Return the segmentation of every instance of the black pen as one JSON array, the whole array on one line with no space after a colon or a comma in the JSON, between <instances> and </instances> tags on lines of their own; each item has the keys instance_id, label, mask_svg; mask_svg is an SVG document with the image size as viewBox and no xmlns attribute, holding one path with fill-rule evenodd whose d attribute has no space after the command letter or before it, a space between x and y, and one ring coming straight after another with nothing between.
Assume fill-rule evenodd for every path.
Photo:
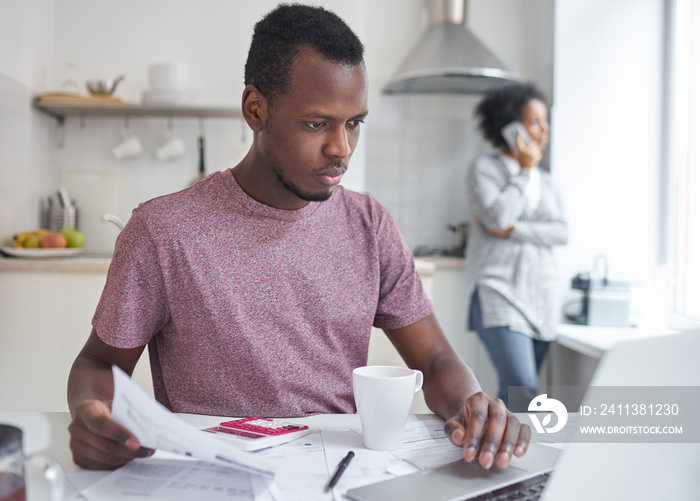
<instances>
[{"instance_id":1,"label":"black pen","mask_svg":"<svg viewBox=\"0 0 700 501\"><path fill-rule=\"evenodd\" d=\"M336 470L325 489L325 492L327 492L336 485L340 478L343 473L356 453L350 451L347 455L339 464Z\"/></svg>"}]
</instances>

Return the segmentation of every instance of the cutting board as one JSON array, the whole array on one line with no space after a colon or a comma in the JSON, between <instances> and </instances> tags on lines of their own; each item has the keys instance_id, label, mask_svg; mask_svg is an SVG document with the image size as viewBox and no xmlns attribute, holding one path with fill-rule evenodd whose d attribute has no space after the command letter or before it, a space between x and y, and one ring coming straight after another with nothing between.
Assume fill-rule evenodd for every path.
<instances>
[{"instance_id":1,"label":"cutting board","mask_svg":"<svg viewBox=\"0 0 700 501\"><path fill-rule=\"evenodd\" d=\"M59 175L59 185L65 188L71 200L75 201L78 211L78 228L85 236L84 251L92 253L112 253L119 231L117 227L111 223L103 223L100 216L105 213L110 213L120 217L119 196L120 192L119 173L115 171L61 171Z\"/></svg>"}]
</instances>

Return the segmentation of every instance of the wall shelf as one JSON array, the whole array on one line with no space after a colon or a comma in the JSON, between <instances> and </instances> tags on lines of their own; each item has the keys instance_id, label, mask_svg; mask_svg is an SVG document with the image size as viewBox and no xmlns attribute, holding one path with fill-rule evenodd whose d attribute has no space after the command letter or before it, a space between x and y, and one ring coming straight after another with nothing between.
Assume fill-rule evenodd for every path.
<instances>
[{"instance_id":1,"label":"wall shelf","mask_svg":"<svg viewBox=\"0 0 700 501\"><path fill-rule=\"evenodd\" d=\"M110 102L101 102L87 98L73 102L44 102L38 95L33 102L34 107L53 118L57 121L57 147L63 148L65 140L65 117L78 117L81 121L81 128L85 126L86 117L120 117L128 120L133 117L164 117L171 119L176 117L187 118L194 118L199 120L201 130L203 120L212 118L219 119L231 119L242 120L242 114L240 108L224 107L213 107L166 105L140 105L128 103ZM245 138L245 129L242 129L242 138Z\"/></svg>"},{"instance_id":2,"label":"wall shelf","mask_svg":"<svg viewBox=\"0 0 700 501\"><path fill-rule=\"evenodd\" d=\"M33 103L36 108L61 122L67 117L73 116L82 118L90 116L95 117L189 117L202 119L207 118L229 118L238 119L242 118L240 108L161 105L110 104L98 103L51 103L41 102L37 97Z\"/></svg>"}]
</instances>

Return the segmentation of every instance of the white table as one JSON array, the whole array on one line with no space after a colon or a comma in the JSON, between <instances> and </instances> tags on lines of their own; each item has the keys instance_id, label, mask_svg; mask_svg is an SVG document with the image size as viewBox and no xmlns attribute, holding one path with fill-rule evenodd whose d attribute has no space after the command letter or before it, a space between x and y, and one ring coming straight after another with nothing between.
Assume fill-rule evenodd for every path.
<instances>
[{"instance_id":1,"label":"white table","mask_svg":"<svg viewBox=\"0 0 700 501\"><path fill-rule=\"evenodd\" d=\"M19 425L25 430L24 438L25 450L30 453L42 451L55 459L69 476L80 472L84 475L91 475L90 483L96 482L111 472L105 471L87 472L74 464L69 447L69 437L68 426L71 422L70 413L38 413L0 412L0 423ZM303 418L294 418L294 421L306 424L312 431L319 430L344 430L360 427L359 415L355 414L336 414L332 415L320 415ZM38 472L27 470L27 481L28 501L44 501L49 499L48 486ZM213 426L226 419L221 417L189 414L178 414L182 419L199 428ZM416 415L420 419L435 417L432 415Z\"/></svg>"}]
</instances>

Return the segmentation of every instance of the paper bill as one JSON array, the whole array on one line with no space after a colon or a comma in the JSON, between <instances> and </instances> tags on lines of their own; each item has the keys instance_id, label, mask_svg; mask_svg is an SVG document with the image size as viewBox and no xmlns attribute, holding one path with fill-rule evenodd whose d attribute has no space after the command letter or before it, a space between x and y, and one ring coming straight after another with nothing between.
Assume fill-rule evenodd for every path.
<instances>
[{"instance_id":1,"label":"paper bill","mask_svg":"<svg viewBox=\"0 0 700 501\"><path fill-rule=\"evenodd\" d=\"M171 452L225 466L271 479L274 477L276 470L275 466L249 453L238 450L206 433L184 422L170 411L150 397L119 368L113 365L114 395L112 406L112 419L132 432L144 447Z\"/></svg>"}]
</instances>

